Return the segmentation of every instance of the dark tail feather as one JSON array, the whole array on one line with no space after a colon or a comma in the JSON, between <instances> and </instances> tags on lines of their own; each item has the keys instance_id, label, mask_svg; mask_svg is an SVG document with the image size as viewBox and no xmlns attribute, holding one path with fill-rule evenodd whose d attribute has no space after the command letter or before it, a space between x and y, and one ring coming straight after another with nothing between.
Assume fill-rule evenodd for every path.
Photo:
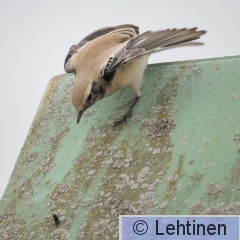
<instances>
[{"instance_id":1,"label":"dark tail feather","mask_svg":"<svg viewBox=\"0 0 240 240\"><path fill-rule=\"evenodd\" d=\"M197 31L197 28L193 28L189 29L184 28L182 29L171 29L156 31L155 32L149 31L144 33L129 41L126 47L127 50L138 48L142 48L145 49L145 54L147 54L155 51L162 48L179 44L192 41L200 38L200 36L204 34L206 31Z\"/></svg>"},{"instance_id":2,"label":"dark tail feather","mask_svg":"<svg viewBox=\"0 0 240 240\"><path fill-rule=\"evenodd\" d=\"M192 28L190 29L185 28L181 29L172 29L153 31L148 31L141 34L129 40L125 47L116 53L114 57L110 58L110 59L103 72L109 72L114 71L117 67L143 55L148 55L155 52L162 50L166 48L183 44L183 43L187 43L200 38L200 36L206 33L206 31L198 31L197 28Z\"/></svg>"}]
</instances>

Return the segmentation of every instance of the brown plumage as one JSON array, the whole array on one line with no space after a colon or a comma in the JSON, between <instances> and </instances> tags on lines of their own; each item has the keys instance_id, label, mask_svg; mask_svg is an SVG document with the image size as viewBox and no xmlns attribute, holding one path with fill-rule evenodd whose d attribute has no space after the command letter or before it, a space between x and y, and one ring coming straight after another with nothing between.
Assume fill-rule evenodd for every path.
<instances>
[{"instance_id":1,"label":"brown plumage","mask_svg":"<svg viewBox=\"0 0 240 240\"><path fill-rule=\"evenodd\" d=\"M198 39L206 31L199 31L195 28L172 29L153 31L147 31L139 35L138 27L130 24L127 24L114 27L109 27L98 30L90 34L76 45L71 47L65 61L64 67L66 72L74 72L76 76L72 90L72 102L78 113L78 123L84 111L89 107L102 98L108 96L120 89L131 86L138 100L141 95L140 89L142 84L144 71L147 65L147 61L150 54L161 50L165 48L192 41ZM123 119L126 119L130 114L132 108L137 101L136 99L134 103Z\"/></svg>"}]
</instances>

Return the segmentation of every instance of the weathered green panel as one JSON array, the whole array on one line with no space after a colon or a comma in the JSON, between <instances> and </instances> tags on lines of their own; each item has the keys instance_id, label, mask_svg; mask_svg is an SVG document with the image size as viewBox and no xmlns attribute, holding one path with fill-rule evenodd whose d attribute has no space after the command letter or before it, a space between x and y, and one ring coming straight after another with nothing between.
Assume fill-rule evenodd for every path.
<instances>
[{"instance_id":1,"label":"weathered green panel","mask_svg":"<svg viewBox=\"0 0 240 240\"><path fill-rule=\"evenodd\" d=\"M115 127L113 125L114 120L126 111L133 97L131 90L127 89L99 102L86 112L79 125L76 124L76 116L69 97L74 76L70 74L61 75L52 79L44 96L25 143L18 159L0 206L0 239L118 239L118 215L123 214L240 214L240 56L222 58L149 65L145 73L145 82L142 89L143 96L134 109L133 115L127 124ZM61 222L59 226L54 223L52 213L59 215Z\"/></svg>"}]
</instances>

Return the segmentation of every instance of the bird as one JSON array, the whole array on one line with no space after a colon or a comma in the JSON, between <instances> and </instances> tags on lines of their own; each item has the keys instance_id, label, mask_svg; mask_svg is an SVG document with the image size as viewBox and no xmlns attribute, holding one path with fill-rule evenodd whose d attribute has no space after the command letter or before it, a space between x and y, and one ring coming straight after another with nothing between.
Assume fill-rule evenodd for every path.
<instances>
[{"instance_id":1,"label":"bird","mask_svg":"<svg viewBox=\"0 0 240 240\"><path fill-rule=\"evenodd\" d=\"M120 124L132 115L132 109L141 97L141 88L143 81L144 71L147 65L149 56L152 54L162 50L198 39L207 32L204 30L200 30L196 27L192 28L177 28L153 31L151 30L139 34L139 27L132 24L123 24L115 26L101 28L89 34L78 43L71 46L64 62L64 69L66 73L74 73L75 77L72 88L71 97L72 103L77 112L77 123L79 123L84 112L95 103L103 98L107 97L118 91L127 87L131 87L135 96L133 102L128 110L114 125Z\"/></svg>"}]
</instances>

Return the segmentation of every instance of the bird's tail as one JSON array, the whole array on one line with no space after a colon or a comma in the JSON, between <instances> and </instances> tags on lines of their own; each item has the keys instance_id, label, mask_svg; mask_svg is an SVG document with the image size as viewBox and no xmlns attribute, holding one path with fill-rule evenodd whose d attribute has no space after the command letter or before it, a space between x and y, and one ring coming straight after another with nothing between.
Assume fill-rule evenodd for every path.
<instances>
[{"instance_id":1,"label":"bird's tail","mask_svg":"<svg viewBox=\"0 0 240 240\"><path fill-rule=\"evenodd\" d=\"M200 36L207 32L205 31L198 31L197 28L192 28L190 29L184 28L182 29L171 29L155 31L149 31L145 32L130 40L127 44L126 48L129 49L136 49L141 48L145 50L145 54L151 53L162 49L163 48L176 45L183 43L189 42L200 38Z\"/></svg>"},{"instance_id":2,"label":"bird's tail","mask_svg":"<svg viewBox=\"0 0 240 240\"><path fill-rule=\"evenodd\" d=\"M103 72L111 72L121 65L126 63L139 57L145 55L149 55L153 53L164 49L170 47L175 46L195 40L200 38L206 31L198 31L197 28L192 28L188 29L186 28L180 29L172 29L153 31L147 31L129 40L126 45L113 56L109 61Z\"/></svg>"}]
</instances>

